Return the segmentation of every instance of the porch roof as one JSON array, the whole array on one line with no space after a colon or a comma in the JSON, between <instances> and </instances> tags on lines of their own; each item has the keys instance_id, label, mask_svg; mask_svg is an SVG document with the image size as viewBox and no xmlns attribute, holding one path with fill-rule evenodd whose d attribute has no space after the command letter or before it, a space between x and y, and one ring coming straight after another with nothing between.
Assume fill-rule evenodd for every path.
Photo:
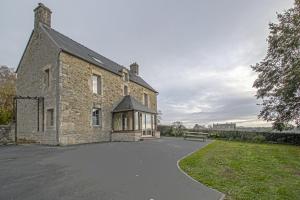
<instances>
[{"instance_id":1,"label":"porch roof","mask_svg":"<svg viewBox=\"0 0 300 200\"><path fill-rule=\"evenodd\" d=\"M150 113L156 113L144 105L142 104L133 97L129 95L128 95L124 97L119 104L115 107L113 111L114 113L119 112L135 110L136 111L140 111Z\"/></svg>"}]
</instances>

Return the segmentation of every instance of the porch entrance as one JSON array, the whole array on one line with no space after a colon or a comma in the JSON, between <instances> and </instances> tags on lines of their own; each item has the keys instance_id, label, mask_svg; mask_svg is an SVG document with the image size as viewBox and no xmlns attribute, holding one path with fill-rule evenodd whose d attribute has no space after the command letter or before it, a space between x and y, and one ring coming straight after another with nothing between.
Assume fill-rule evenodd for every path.
<instances>
[{"instance_id":1,"label":"porch entrance","mask_svg":"<svg viewBox=\"0 0 300 200\"><path fill-rule=\"evenodd\" d=\"M123 98L123 99L113 111L112 114L113 127L112 127L114 132L131 132L140 133L140 136L151 137L155 135L156 127L156 113L151 110L147 107L139 102L134 98L128 95Z\"/></svg>"}]
</instances>

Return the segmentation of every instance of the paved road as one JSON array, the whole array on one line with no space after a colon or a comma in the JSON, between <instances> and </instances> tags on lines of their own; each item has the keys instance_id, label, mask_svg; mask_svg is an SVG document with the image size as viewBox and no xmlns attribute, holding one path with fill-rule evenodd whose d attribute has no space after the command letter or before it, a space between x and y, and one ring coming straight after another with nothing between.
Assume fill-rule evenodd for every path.
<instances>
[{"instance_id":1,"label":"paved road","mask_svg":"<svg viewBox=\"0 0 300 200\"><path fill-rule=\"evenodd\" d=\"M33 200L37 199L48 200L54 200L58 199L71 200L97 199L102 200L199 200L216 200L220 198L222 194L192 180L182 173L177 167L176 162L183 156L201 147L206 144L201 142L185 141L181 139L167 138L162 139L132 143L106 143L83 145L64 147L52 147L37 145L0 146L0 199L11 200Z\"/></svg>"}]
</instances>

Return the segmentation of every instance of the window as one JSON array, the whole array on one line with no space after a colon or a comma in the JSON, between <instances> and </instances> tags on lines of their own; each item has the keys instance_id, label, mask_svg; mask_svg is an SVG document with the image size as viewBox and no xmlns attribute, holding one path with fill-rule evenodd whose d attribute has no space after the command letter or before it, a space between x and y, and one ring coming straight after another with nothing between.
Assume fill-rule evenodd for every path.
<instances>
[{"instance_id":1,"label":"window","mask_svg":"<svg viewBox=\"0 0 300 200\"><path fill-rule=\"evenodd\" d=\"M47 109L46 118L46 123L47 127L50 127L54 126L54 109Z\"/></svg>"},{"instance_id":2,"label":"window","mask_svg":"<svg viewBox=\"0 0 300 200\"><path fill-rule=\"evenodd\" d=\"M92 113L92 125L95 126L101 126L102 116L101 109L95 108L93 108Z\"/></svg>"},{"instance_id":3,"label":"window","mask_svg":"<svg viewBox=\"0 0 300 200\"><path fill-rule=\"evenodd\" d=\"M124 85L124 96L128 95L128 86L126 85Z\"/></svg>"},{"instance_id":4,"label":"window","mask_svg":"<svg viewBox=\"0 0 300 200\"><path fill-rule=\"evenodd\" d=\"M149 101L148 97L149 99L148 94L144 93L144 105L148 107L149 105L148 106L149 102Z\"/></svg>"},{"instance_id":5,"label":"window","mask_svg":"<svg viewBox=\"0 0 300 200\"><path fill-rule=\"evenodd\" d=\"M93 75L92 78L92 85L93 93L96 94L101 94L102 87L101 76Z\"/></svg>"},{"instance_id":6,"label":"window","mask_svg":"<svg viewBox=\"0 0 300 200\"><path fill-rule=\"evenodd\" d=\"M127 113L122 113L122 126L123 130L128 130L128 121L126 120L128 120L127 116L128 118Z\"/></svg>"},{"instance_id":7,"label":"window","mask_svg":"<svg viewBox=\"0 0 300 200\"><path fill-rule=\"evenodd\" d=\"M124 72L123 76L123 80L127 82L129 81L129 76L127 72Z\"/></svg>"},{"instance_id":8,"label":"window","mask_svg":"<svg viewBox=\"0 0 300 200\"><path fill-rule=\"evenodd\" d=\"M50 69L46 69L45 72L45 83L46 87L49 87L50 85Z\"/></svg>"},{"instance_id":9,"label":"window","mask_svg":"<svg viewBox=\"0 0 300 200\"><path fill-rule=\"evenodd\" d=\"M134 115L134 124L135 122L134 127L135 125L134 130L139 130L139 123L140 119L139 116L139 112L135 112Z\"/></svg>"},{"instance_id":10,"label":"window","mask_svg":"<svg viewBox=\"0 0 300 200\"><path fill-rule=\"evenodd\" d=\"M103 62L99 59L92 56L93 59L97 62L101 64L103 64Z\"/></svg>"}]
</instances>

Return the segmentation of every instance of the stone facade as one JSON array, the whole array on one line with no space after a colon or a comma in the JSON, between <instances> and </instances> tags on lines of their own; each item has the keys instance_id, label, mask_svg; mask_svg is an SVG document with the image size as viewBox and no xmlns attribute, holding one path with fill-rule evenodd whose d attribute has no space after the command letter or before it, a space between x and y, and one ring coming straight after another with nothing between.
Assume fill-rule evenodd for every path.
<instances>
[{"instance_id":1,"label":"stone facade","mask_svg":"<svg viewBox=\"0 0 300 200\"><path fill-rule=\"evenodd\" d=\"M9 125L0 125L0 144L3 144L1 143L5 144L10 140L9 135L9 134L11 130L11 126Z\"/></svg>"},{"instance_id":2,"label":"stone facade","mask_svg":"<svg viewBox=\"0 0 300 200\"><path fill-rule=\"evenodd\" d=\"M58 106L57 102L58 90L57 92L58 80L58 60L59 50L46 34L41 30L42 26L33 31L17 71L16 96L44 97L44 114L41 102L39 110L37 100L17 100L17 106L18 110L17 117L17 128L18 138L22 139L35 141L40 143L49 144L57 144L57 132L56 125L50 128L45 126L46 122L46 119L42 120L46 113L47 109L53 108L56 115L57 106ZM50 81L49 88L45 83L45 70L49 69ZM37 116L40 116L39 123L40 131L38 131ZM44 131L41 129L44 125Z\"/></svg>"},{"instance_id":3,"label":"stone facade","mask_svg":"<svg viewBox=\"0 0 300 200\"><path fill-rule=\"evenodd\" d=\"M156 93L138 84L131 81L128 82L124 81L122 76L110 72L67 53L60 53L60 66L61 70L60 77L61 82L60 87L61 94L60 98L61 102L60 118L60 144L66 144L87 143L91 142L110 141L111 139L121 141L123 141L123 136L120 136L119 140L117 138L118 133L113 133L114 137L112 135L112 109L123 99L123 88L124 84L128 85L129 93L131 95L141 102L143 102L143 96L145 92L149 95L150 103L149 108L155 111L157 110L157 98ZM93 107L101 108L102 112L102 127L93 127L91 115ZM102 95L93 94L92 89L92 75L94 74L99 75L102 80ZM130 138L124 134L124 138ZM129 135L134 135L134 133L129 133ZM137 139L129 139L130 141Z\"/></svg>"},{"instance_id":4,"label":"stone facade","mask_svg":"<svg viewBox=\"0 0 300 200\"><path fill-rule=\"evenodd\" d=\"M44 25L51 27L51 11L41 3L35 10L35 26L26 48L19 64L17 71L17 96L28 97L42 97L45 101L38 101L34 99L23 99L17 100L17 133L18 139L26 140L44 144L63 145L118 140L136 141L141 135L141 133L119 134L112 133L112 111L117 104L121 101L124 96L124 85L128 85L128 92L139 101L143 103L144 93L148 94L149 98L149 108L155 112L157 111L157 93L139 84L123 78L122 73L117 74L71 54L61 49L45 29ZM102 94L94 94L92 91L92 75L95 74L102 78ZM92 126L92 108L99 108L102 112L102 122L101 126ZM47 124L49 120L48 111L51 111L52 115L51 125ZM125 72L130 73L129 69L123 68ZM138 64L135 69L135 73L138 73Z\"/></svg>"}]
</instances>

